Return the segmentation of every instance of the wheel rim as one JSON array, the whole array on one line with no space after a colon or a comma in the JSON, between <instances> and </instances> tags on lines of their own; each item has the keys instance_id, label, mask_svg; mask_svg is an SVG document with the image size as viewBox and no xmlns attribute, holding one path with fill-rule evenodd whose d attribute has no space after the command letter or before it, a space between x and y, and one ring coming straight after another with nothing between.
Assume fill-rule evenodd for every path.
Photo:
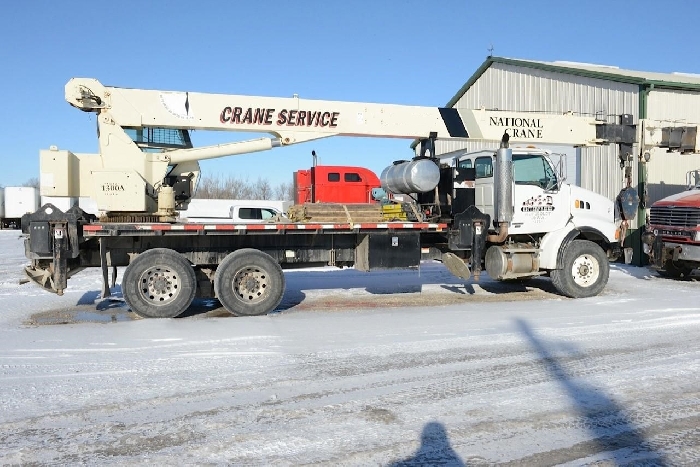
<instances>
[{"instance_id":1,"label":"wheel rim","mask_svg":"<svg viewBox=\"0 0 700 467\"><path fill-rule=\"evenodd\" d=\"M244 301L248 303L255 303L264 299L266 291L269 285L269 276L265 270L254 267L246 267L241 269L235 274L232 282L235 294Z\"/></svg>"},{"instance_id":2,"label":"wheel rim","mask_svg":"<svg viewBox=\"0 0 700 467\"><path fill-rule=\"evenodd\" d=\"M170 269L156 266L148 269L142 273L139 279L139 292L143 299L155 305L165 305L174 300L180 292L182 280L176 272Z\"/></svg>"},{"instance_id":3,"label":"wheel rim","mask_svg":"<svg viewBox=\"0 0 700 467\"><path fill-rule=\"evenodd\" d=\"M594 284L598 281L600 274L600 267L596 258L591 255L585 254L575 259L572 265L571 273L575 283L579 286L584 287L588 287Z\"/></svg>"}]
</instances>

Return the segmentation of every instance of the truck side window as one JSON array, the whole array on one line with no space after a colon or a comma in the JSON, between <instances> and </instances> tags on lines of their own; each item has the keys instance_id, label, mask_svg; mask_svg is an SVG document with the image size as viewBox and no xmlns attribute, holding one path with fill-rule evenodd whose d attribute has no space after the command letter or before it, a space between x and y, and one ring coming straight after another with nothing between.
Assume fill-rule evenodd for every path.
<instances>
[{"instance_id":1,"label":"truck side window","mask_svg":"<svg viewBox=\"0 0 700 467\"><path fill-rule=\"evenodd\" d=\"M362 182L361 178L358 173L345 173L344 176L344 181L347 182Z\"/></svg>"},{"instance_id":2,"label":"truck side window","mask_svg":"<svg viewBox=\"0 0 700 467\"><path fill-rule=\"evenodd\" d=\"M466 169L473 168L472 160L470 159L467 159L459 161L458 168L462 169Z\"/></svg>"},{"instance_id":3,"label":"truck side window","mask_svg":"<svg viewBox=\"0 0 700 467\"><path fill-rule=\"evenodd\" d=\"M330 172L332 173L328 173L328 181L331 182L339 182L340 180L340 174L336 172Z\"/></svg>"},{"instance_id":4,"label":"truck side window","mask_svg":"<svg viewBox=\"0 0 700 467\"><path fill-rule=\"evenodd\" d=\"M239 209L239 216L241 219L252 220L258 220L262 218L262 216L259 208L243 208L243 207Z\"/></svg>"},{"instance_id":5,"label":"truck side window","mask_svg":"<svg viewBox=\"0 0 700 467\"><path fill-rule=\"evenodd\" d=\"M476 178L487 178L493 176L493 167L492 156L486 157L480 157L476 158L475 163Z\"/></svg>"}]
</instances>

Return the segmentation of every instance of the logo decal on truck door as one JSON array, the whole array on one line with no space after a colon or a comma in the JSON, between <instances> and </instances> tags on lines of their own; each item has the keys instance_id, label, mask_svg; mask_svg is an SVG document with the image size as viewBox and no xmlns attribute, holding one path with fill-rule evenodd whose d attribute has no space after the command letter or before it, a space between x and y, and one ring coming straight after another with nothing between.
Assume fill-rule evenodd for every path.
<instances>
[{"instance_id":1,"label":"logo decal on truck door","mask_svg":"<svg viewBox=\"0 0 700 467\"><path fill-rule=\"evenodd\" d=\"M520 210L531 219L532 222L537 223L544 222L551 214L555 210L555 206L553 204L553 196L541 194L536 196L531 197L523 202Z\"/></svg>"},{"instance_id":2,"label":"logo decal on truck door","mask_svg":"<svg viewBox=\"0 0 700 467\"><path fill-rule=\"evenodd\" d=\"M534 196L524 201L521 207L521 211L526 212L550 212L555 210L555 206L553 206L553 197L550 195L537 195L539 196Z\"/></svg>"}]
</instances>

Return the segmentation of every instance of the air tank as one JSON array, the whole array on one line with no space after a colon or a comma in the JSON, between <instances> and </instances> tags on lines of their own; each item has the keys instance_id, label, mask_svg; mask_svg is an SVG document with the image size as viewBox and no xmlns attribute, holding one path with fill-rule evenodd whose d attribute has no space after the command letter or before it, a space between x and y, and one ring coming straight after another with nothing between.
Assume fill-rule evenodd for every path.
<instances>
[{"instance_id":1,"label":"air tank","mask_svg":"<svg viewBox=\"0 0 700 467\"><path fill-rule=\"evenodd\" d=\"M380 178L382 188L388 192L396 194L425 193L432 190L438 185L440 178L440 171L438 165L433 161L429 159L416 159L416 160L397 163L386 168L382 172Z\"/></svg>"}]
</instances>

